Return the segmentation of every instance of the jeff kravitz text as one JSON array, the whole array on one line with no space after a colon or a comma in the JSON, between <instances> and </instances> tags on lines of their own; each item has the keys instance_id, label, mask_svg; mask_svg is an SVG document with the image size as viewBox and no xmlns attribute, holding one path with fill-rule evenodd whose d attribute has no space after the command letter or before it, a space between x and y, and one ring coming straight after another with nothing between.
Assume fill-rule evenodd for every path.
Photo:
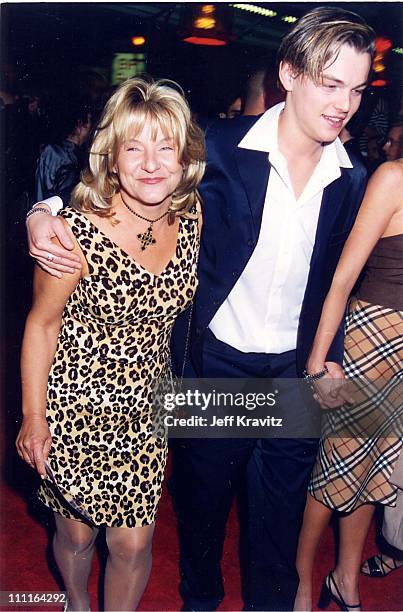
<instances>
[{"instance_id":1,"label":"jeff kravitz text","mask_svg":"<svg viewBox=\"0 0 403 612\"><path fill-rule=\"evenodd\" d=\"M277 418L270 416L262 418L256 418L248 417L245 415L227 415L224 417L218 417L213 414L211 421L206 417L198 415L193 415L187 418L181 417L175 417L171 414L169 414L164 417L164 425L167 427L282 427L282 418Z\"/></svg>"}]
</instances>

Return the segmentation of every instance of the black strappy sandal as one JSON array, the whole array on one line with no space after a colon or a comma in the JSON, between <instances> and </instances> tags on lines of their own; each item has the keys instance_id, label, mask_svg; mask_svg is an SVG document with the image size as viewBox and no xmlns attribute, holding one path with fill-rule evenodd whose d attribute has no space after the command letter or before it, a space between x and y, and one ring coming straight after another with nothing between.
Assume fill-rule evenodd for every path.
<instances>
[{"instance_id":1,"label":"black strappy sandal","mask_svg":"<svg viewBox=\"0 0 403 612\"><path fill-rule=\"evenodd\" d=\"M386 576L395 570L403 566L402 564L399 565L396 560L391 557L387 556L388 561L385 561L384 557L386 557L381 553L370 558L366 561L369 571L364 571L364 563L361 567L361 573L367 576L375 578L382 578Z\"/></svg>"},{"instance_id":2,"label":"black strappy sandal","mask_svg":"<svg viewBox=\"0 0 403 612\"><path fill-rule=\"evenodd\" d=\"M352 605L346 603L343 598L337 585L332 572L330 572L328 576L324 580L318 604L318 608L322 610L326 609L332 600L339 608L339 609L345 612L349 612L351 610L357 610L361 608L361 603L356 604ZM336 591L337 595L334 594L333 589Z\"/></svg>"}]
</instances>

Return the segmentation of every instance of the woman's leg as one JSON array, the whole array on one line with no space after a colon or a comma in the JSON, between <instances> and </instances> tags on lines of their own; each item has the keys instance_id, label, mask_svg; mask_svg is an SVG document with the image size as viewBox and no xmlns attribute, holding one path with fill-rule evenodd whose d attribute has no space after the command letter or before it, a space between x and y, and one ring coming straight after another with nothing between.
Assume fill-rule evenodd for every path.
<instances>
[{"instance_id":1,"label":"woman's leg","mask_svg":"<svg viewBox=\"0 0 403 612\"><path fill-rule=\"evenodd\" d=\"M297 554L296 566L300 580L294 605L294 610L312 610L312 577L314 560L317 548L324 530L328 524L332 514L332 510L318 501L308 494L304 515L303 524L299 539Z\"/></svg>"},{"instance_id":2,"label":"woman's leg","mask_svg":"<svg viewBox=\"0 0 403 612\"><path fill-rule=\"evenodd\" d=\"M154 524L148 526L135 528L107 528L106 537L109 554L106 567L105 580L105 593L104 598L106 611L135 611L149 579L152 562L152 540L154 528Z\"/></svg>"},{"instance_id":3,"label":"woman's leg","mask_svg":"<svg viewBox=\"0 0 403 612\"><path fill-rule=\"evenodd\" d=\"M89 610L89 596L87 588L89 573L90 575L95 540L99 529L89 527L88 525L77 520L69 519L55 513L55 517L56 529L53 541L53 548L54 556L63 579L69 603L68 610Z\"/></svg>"},{"instance_id":4,"label":"woman's leg","mask_svg":"<svg viewBox=\"0 0 403 612\"><path fill-rule=\"evenodd\" d=\"M340 517L340 533L339 556L337 564L333 574L336 582L345 602L352 605L358 604L360 600L358 587L360 568L362 561L362 554L368 531L373 516L375 504L366 504L359 507L349 514Z\"/></svg>"}]
</instances>

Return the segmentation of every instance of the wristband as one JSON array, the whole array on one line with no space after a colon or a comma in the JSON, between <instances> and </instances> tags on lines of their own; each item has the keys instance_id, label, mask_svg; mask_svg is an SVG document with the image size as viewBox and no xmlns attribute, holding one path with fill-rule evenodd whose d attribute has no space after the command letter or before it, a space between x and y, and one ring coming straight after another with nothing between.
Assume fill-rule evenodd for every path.
<instances>
[{"instance_id":1,"label":"wristband","mask_svg":"<svg viewBox=\"0 0 403 612\"><path fill-rule=\"evenodd\" d=\"M51 213L48 209L44 207L39 206L34 208L30 209L26 215L26 219L27 219L32 215L36 213L41 212L51 215Z\"/></svg>"},{"instance_id":2,"label":"wristband","mask_svg":"<svg viewBox=\"0 0 403 612\"><path fill-rule=\"evenodd\" d=\"M311 374L310 374L305 370L304 369L303 376L304 378L308 383L322 378L326 375L329 371L326 365L325 365L323 369L318 372Z\"/></svg>"}]
</instances>

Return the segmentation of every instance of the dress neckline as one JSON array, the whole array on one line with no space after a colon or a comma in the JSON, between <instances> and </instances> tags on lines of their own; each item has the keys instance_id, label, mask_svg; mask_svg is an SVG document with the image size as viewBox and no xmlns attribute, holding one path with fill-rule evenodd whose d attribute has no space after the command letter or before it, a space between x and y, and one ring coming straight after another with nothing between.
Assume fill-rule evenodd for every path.
<instances>
[{"instance_id":1,"label":"dress neckline","mask_svg":"<svg viewBox=\"0 0 403 612\"><path fill-rule=\"evenodd\" d=\"M180 241L182 229L182 217L179 218L179 222L178 227L176 244L175 245L175 250L173 254L168 261L162 270L158 274L154 273L141 264L129 254L91 221L87 215L83 213L81 213L87 221L103 239L107 241L115 248L121 252L124 256L127 259L140 270L148 274L154 278L158 278L163 276L177 258L177 248Z\"/></svg>"},{"instance_id":2,"label":"dress neckline","mask_svg":"<svg viewBox=\"0 0 403 612\"><path fill-rule=\"evenodd\" d=\"M397 234L386 236L380 238L379 241L384 240L396 238L403 237L403 233L398 233L400 234Z\"/></svg>"}]
</instances>

